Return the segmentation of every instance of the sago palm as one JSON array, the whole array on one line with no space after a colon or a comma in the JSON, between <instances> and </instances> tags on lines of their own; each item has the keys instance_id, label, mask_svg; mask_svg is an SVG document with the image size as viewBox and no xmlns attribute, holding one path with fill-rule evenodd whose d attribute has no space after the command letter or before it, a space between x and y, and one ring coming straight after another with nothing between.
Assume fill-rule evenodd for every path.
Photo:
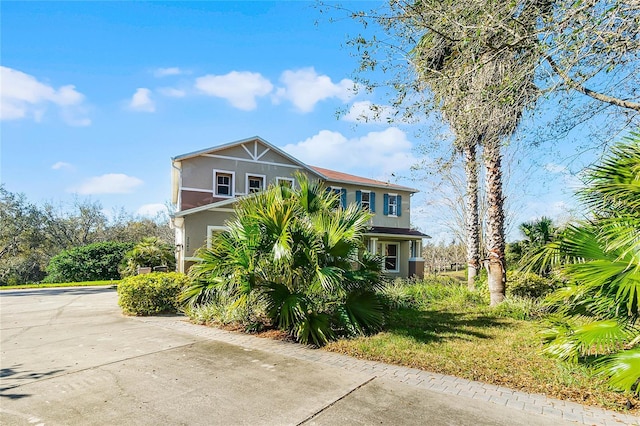
<instances>
[{"instance_id":1,"label":"sago palm","mask_svg":"<svg viewBox=\"0 0 640 426\"><path fill-rule=\"evenodd\" d=\"M228 230L213 236L209 248L202 248L197 255L202 260L190 270L195 283L182 297L188 303L203 304L220 293L233 294L238 306L257 300L262 303L272 324L287 331L301 342L322 345L338 334L356 334L379 328L384 320L384 308L374 290L381 282L381 265L379 259L372 259L363 252L362 238L369 225L370 214L352 205L345 208L337 208L337 196L318 183L311 182L303 175L297 175L298 189L276 186L238 201L234 217L227 224Z\"/></svg>"},{"instance_id":2,"label":"sago palm","mask_svg":"<svg viewBox=\"0 0 640 426\"><path fill-rule=\"evenodd\" d=\"M532 262L539 267L558 266L569 279L569 286L553 293L549 300L556 308L557 315L552 320L552 325L545 333L547 344L545 352L563 359L575 361L589 355L599 365L599 371L609 377L611 385L622 390L638 392L640 377L640 328L638 324L640 300L640 134L633 134L625 143L616 145L601 164L588 171L586 188L578 194L593 214L588 220L568 226L558 239L549 244Z\"/></svg>"}]
</instances>

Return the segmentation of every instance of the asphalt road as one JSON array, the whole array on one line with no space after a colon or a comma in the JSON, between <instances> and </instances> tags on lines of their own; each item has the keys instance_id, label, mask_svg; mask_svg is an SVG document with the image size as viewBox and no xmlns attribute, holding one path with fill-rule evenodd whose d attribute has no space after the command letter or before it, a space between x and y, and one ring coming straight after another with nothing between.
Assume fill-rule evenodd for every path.
<instances>
[{"instance_id":1,"label":"asphalt road","mask_svg":"<svg viewBox=\"0 0 640 426\"><path fill-rule=\"evenodd\" d=\"M115 289L101 288L44 289L5 291L0 292L0 425L379 425L533 425L564 424L557 420L459 396L442 394L375 377L369 373L354 371L259 350L254 350L159 326L122 315L118 307Z\"/></svg>"}]
</instances>

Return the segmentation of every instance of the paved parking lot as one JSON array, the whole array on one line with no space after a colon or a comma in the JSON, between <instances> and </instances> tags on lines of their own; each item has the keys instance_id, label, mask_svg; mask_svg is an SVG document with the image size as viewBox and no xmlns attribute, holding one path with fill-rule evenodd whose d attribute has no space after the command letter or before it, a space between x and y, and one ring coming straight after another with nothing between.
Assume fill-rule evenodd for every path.
<instances>
[{"instance_id":1,"label":"paved parking lot","mask_svg":"<svg viewBox=\"0 0 640 426\"><path fill-rule=\"evenodd\" d=\"M405 425L475 425L640 424L640 419L489 385L385 364L364 361L286 343L194 325L177 316L136 318L122 316L117 305L117 296L113 288L41 289L0 292L1 357L0 362L0 424L86 425L207 424L293 425L376 424Z\"/></svg>"}]
</instances>

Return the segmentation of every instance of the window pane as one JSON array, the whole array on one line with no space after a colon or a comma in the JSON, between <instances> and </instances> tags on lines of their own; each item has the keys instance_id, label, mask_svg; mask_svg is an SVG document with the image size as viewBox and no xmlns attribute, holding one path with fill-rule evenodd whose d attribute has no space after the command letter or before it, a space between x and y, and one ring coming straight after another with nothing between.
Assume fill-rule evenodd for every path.
<instances>
[{"instance_id":1,"label":"window pane","mask_svg":"<svg viewBox=\"0 0 640 426\"><path fill-rule=\"evenodd\" d=\"M263 179L260 177L249 177L249 192L252 193L257 192L262 190L263 186Z\"/></svg>"},{"instance_id":2,"label":"window pane","mask_svg":"<svg viewBox=\"0 0 640 426\"><path fill-rule=\"evenodd\" d=\"M218 173L216 176L216 183L217 181L216 190L217 195L231 195L231 175L227 174Z\"/></svg>"},{"instance_id":3,"label":"window pane","mask_svg":"<svg viewBox=\"0 0 640 426\"><path fill-rule=\"evenodd\" d=\"M385 260L385 269L390 271L394 271L397 270L397 259L395 258L391 258L387 257Z\"/></svg>"},{"instance_id":4,"label":"window pane","mask_svg":"<svg viewBox=\"0 0 640 426\"><path fill-rule=\"evenodd\" d=\"M397 254L397 245L393 244L388 244L386 247L386 255L389 256L396 256Z\"/></svg>"}]
</instances>

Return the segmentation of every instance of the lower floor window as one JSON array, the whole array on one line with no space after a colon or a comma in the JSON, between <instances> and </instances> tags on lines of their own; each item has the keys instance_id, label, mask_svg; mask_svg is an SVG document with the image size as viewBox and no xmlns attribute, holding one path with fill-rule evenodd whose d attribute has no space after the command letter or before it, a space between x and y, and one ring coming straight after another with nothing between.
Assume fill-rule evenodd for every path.
<instances>
[{"instance_id":1,"label":"lower floor window","mask_svg":"<svg viewBox=\"0 0 640 426\"><path fill-rule=\"evenodd\" d=\"M387 271L391 271L398 272L399 268L398 258L399 246L398 244L390 243L385 244L384 259L384 269Z\"/></svg>"}]
</instances>

